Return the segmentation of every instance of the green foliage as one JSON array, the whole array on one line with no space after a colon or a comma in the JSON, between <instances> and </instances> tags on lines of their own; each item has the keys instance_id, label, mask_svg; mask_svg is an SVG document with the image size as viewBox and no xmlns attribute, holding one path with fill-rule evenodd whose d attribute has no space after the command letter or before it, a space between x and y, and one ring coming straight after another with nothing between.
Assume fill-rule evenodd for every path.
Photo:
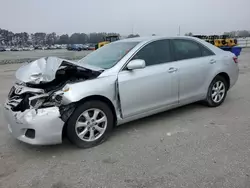
<instances>
[{"instance_id":1,"label":"green foliage","mask_svg":"<svg viewBox=\"0 0 250 188\"><path fill-rule=\"evenodd\" d=\"M33 45L37 46L41 45L45 45L64 44L78 44L93 43L97 43L103 41L105 36L110 35L117 35L121 36L117 33L107 33L103 32L86 34L87 33L74 33L70 36L67 34L63 34L59 36L54 33L56 32L45 34L47 33L42 32L38 32L30 34L26 33L27 32L19 33L14 33L7 30L4 30L0 29L0 45L13 45L18 46Z\"/></svg>"}]
</instances>

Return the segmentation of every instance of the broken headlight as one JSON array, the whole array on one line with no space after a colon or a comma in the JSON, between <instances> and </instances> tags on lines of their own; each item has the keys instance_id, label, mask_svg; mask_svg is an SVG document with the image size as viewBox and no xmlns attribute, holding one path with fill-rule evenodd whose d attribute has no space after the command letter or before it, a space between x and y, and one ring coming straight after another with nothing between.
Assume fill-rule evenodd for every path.
<instances>
[{"instance_id":1,"label":"broken headlight","mask_svg":"<svg viewBox=\"0 0 250 188\"><path fill-rule=\"evenodd\" d=\"M43 104L44 107L55 106L60 106L61 104L63 92L62 91L58 91L58 92L53 93Z\"/></svg>"},{"instance_id":2,"label":"broken headlight","mask_svg":"<svg viewBox=\"0 0 250 188\"><path fill-rule=\"evenodd\" d=\"M30 106L32 106L34 108L38 108L42 105L45 100L46 99L35 99L31 101L30 102Z\"/></svg>"},{"instance_id":3,"label":"broken headlight","mask_svg":"<svg viewBox=\"0 0 250 188\"><path fill-rule=\"evenodd\" d=\"M63 92L62 91L58 91L52 94L43 94L34 96L29 98L29 105L33 108L49 107L56 106L60 106L61 104Z\"/></svg>"},{"instance_id":4,"label":"broken headlight","mask_svg":"<svg viewBox=\"0 0 250 188\"><path fill-rule=\"evenodd\" d=\"M29 103L31 107L35 108L39 108L41 105L42 107L42 105L45 101L48 96L49 95L44 94L42 95L34 96L29 98Z\"/></svg>"}]
</instances>

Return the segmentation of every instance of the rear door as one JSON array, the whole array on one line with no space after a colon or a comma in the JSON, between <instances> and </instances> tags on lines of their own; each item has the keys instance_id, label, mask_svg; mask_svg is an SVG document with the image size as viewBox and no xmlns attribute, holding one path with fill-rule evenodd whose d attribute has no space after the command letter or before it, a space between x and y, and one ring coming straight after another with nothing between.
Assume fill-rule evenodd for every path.
<instances>
[{"instance_id":1,"label":"rear door","mask_svg":"<svg viewBox=\"0 0 250 188\"><path fill-rule=\"evenodd\" d=\"M178 76L177 71L175 68L175 62L173 62L172 54L170 48L170 40L158 40L160 41L155 41L148 44L138 51L135 55L131 60L137 59L141 59L145 60L146 66L144 69L128 70L126 68L119 73L118 78L119 92L121 104L122 112L124 118L146 112L166 106L178 103Z\"/></svg>"},{"instance_id":2,"label":"rear door","mask_svg":"<svg viewBox=\"0 0 250 188\"><path fill-rule=\"evenodd\" d=\"M207 90L207 81L211 76L213 67L216 63L215 54L209 49L203 45L193 40L189 39L172 39L172 44L173 48L180 81L179 86L179 101L182 103L186 103L198 100L203 99L206 94Z\"/></svg>"}]
</instances>

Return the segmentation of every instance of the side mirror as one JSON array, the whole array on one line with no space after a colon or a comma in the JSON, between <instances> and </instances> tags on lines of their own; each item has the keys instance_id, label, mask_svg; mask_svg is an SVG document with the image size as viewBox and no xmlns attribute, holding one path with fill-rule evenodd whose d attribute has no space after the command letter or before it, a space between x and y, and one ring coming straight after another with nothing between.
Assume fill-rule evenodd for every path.
<instances>
[{"instance_id":1,"label":"side mirror","mask_svg":"<svg viewBox=\"0 0 250 188\"><path fill-rule=\"evenodd\" d=\"M127 68L128 70L141 69L146 67L145 61L141 59L136 59L131 61L130 61L127 66Z\"/></svg>"}]
</instances>

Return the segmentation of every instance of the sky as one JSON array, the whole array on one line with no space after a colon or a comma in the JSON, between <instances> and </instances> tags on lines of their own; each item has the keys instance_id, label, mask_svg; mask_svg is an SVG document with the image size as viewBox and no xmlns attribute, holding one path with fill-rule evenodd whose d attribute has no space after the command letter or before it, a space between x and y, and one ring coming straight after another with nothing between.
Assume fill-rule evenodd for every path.
<instances>
[{"instance_id":1,"label":"sky","mask_svg":"<svg viewBox=\"0 0 250 188\"><path fill-rule=\"evenodd\" d=\"M141 37L154 34L159 35L177 35L180 27L180 32L182 36L187 32L191 32L194 34L221 34L225 31L240 30L250 30L250 0L0 0L0 28L10 30L14 32L26 32L30 33L37 32L55 32L58 34L71 34L77 32L83 33L98 32L117 32L123 35L140 33Z\"/></svg>"}]
</instances>

